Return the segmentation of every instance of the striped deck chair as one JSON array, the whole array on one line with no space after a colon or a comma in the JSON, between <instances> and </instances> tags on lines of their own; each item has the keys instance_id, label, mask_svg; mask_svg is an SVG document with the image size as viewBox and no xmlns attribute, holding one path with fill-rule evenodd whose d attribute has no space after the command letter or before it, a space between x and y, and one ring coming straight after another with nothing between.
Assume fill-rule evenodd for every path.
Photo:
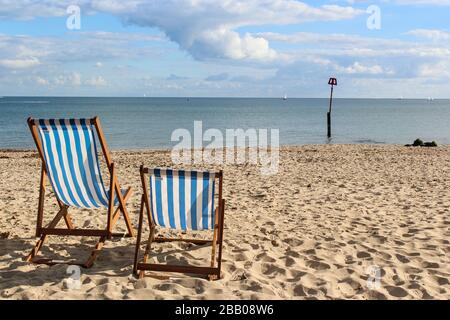
<instances>
[{"instance_id":1,"label":"striped deck chair","mask_svg":"<svg viewBox=\"0 0 450 320\"><path fill-rule=\"evenodd\" d=\"M134 274L140 278L144 277L145 270L188 273L207 275L211 280L220 278L221 266L224 213L225 200L222 199L222 186L223 176L222 172L192 171L165 169L149 169L141 166L140 172L143 189L134 262ZM151 248L152 242L171 242L180 241L203 245L208 244L212 246L211 263L209 267L186 265L175 265L147 263ZM208 240L155 237L155 227L175 229L183 231L196 231L209 230L213 231L213 240ZM139 254L143 225L144 209L146 213L150 228L150 233L143 258L139 261ZM216 210L214 199L216 180L218 180L218 204ZM216 248L218 244L217 267L216 264Z\"/></svg>"},{"instance_id":2,"label":"striped deck chair","mask_svg":"<svg viewBox=\"0 0 450 320\"><path fill-rule=\"evenodd\" d=\"M40 120L29 118L28 124L37 147L42 163L37 220L36 237L40 237L30 254L26 257L26 261L49 264L66 263L77 264L87 268L92 266L105 241L113 236L118 236L112 230L122 212L128 232L127 236L134 236L134 231L125 204L131 194L131 187L124 192L120 188L115 172L115 168L110 156L101 127L99 119L96 117L92 119L82 119ZM100 238L89 258L84 263L64 262L48 259L37 259L37 255L48 235L69 236L91 236ZM97 230L75 228L68 211L69 207L93 209L106 208L108 213L105 229ZM43 228L44 202L47 178L49 180L57 200L59 211L47 226ZM105 188L101 174L95 136L96 131L110 174L109 190ZM55 228L63 217L67 228Z\"/></svg>"}]
</instances>

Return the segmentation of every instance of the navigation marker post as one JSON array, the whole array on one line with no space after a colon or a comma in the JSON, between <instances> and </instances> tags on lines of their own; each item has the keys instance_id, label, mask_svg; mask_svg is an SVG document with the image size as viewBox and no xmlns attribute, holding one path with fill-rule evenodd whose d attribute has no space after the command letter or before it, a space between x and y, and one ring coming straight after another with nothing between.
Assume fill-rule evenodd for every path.
<instances>
[{"instance_id":1,"label":"navigation marker post","mask_svg":"<svg viewBox=\"0 0 450 320\"><path fill-rule=\"evenodd\" d=\"M331 112L332 108L333 90L334 86L337 85L337 79L335 78L330 78L328 82L329 85L331 85L330 102L329 106L329 110L327 114L327 137L330 138L331 138Z\"/></svg>"}]
</instances>

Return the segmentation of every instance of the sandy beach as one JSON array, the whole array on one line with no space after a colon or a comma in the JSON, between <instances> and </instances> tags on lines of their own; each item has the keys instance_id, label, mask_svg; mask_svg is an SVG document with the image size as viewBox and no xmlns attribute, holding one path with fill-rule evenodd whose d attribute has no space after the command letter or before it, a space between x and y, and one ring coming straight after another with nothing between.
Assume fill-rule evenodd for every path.
<instances>
[{"instance_id":1,"label":"sandy beach","mask_svg":"<svg viewBox=\"0 0 450 320\"><path fill-rule=\"evenodd\" d=\"M48 266L25 263L23 259L37 240L34 235L38 197L40 162L35 151L0 151L0 299L321 299L450 299L450 145L434 148L412 148L388 145L310 145L299 147L286 147L281 149L279 173L269 177L261 175L259 169L250 164L203 167L224 170L224 197L226 201L222 279L215 281L184 275L162 280L149 277L139 280L131 277L135 238L109 240L93 267L81 270L80 288L72 288L68 283L67 265ZM133 222L137 226L141 189L138 170L141 163L151 167L172 167L170 153L166 151L117 151L112 153L120 183L125 187L131 186L135 189L128 206ZM154 245L154 258L159 262L188 261L195 264L209 264L210 248L176 243ZM93 238L64 237L53 237L45 244L42 254L49 257L86 259L95 242ZM75 225L96 228L104 226L106 211L71 210ZM53 195L48 191L45 206L48 220L56 213L56 203ZM368 286L369 270L379 270L380 281ZM119 220L117 231L125 231L123 220Z\"/></svg>"}]
</instances>

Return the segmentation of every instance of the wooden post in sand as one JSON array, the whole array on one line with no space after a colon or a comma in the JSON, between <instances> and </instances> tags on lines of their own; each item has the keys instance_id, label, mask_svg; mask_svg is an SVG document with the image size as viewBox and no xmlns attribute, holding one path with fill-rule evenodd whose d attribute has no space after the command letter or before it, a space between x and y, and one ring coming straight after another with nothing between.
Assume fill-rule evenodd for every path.
<instances>
[{"instance_id":1,"label":"wooden post in sand","mask_svg":"<svg viewBox=\"0 0 450 320\"><path fill-rule=\"evenodd\" d=\"M337 85L337 79L335 78L330 78L328 84L331 85L330 102L329 106L329 110L327 114L327 137L330 138L331 138L331 111L332 107L333 91L334 85Z\"/></svg>"}]
</instances>

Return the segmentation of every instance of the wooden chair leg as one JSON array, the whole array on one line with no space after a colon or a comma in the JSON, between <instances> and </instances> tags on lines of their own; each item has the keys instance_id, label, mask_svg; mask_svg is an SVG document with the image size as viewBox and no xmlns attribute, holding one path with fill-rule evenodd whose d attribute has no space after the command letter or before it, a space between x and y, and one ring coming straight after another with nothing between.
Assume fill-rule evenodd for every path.
<instances>
[{"instance_id":1,"label":"wooden chair leg","mask_svg":"<svg viewBox=\"0 0 450 320\"><path fill-rule=\"evenodd\" d=\"M219 219L219 214L218 209L216 209L215 218L216 216L215 222L213 238L212 244L211 259L211 267L214 268L216 260L216 249L217 245L219 224L218 225ZM209 280L215 280L217 279L217 275L215 274L211 275L209 275Z\"/></svg>"},{"instance_id":2,"label":"wooden chair leg","mask_svg":"<svg viewBox=\"0 0 450 320\"><path fill-rule=\"evenodd\" d=\"M113 212L114 208L115 196L115 190L116 180L114 164L111 164L110 172L111 172L110 182L109 197L108 207L107 222L107 229L110 234L112 233ZM108 236L109 240L110 236Z\"/></svg>"},{"instance_id":3,"label":"wooden chair leg","mask_svg":"<svg viewBox=\"0 0 450 320\"><path fill-rule=\"evenodd\" d=\"M153 241L155 233L155 228L154 226L150 228L150 233L145 251L143 258L143 263L147 263L148 257L150 253L151 249L151 245ZM139 273L139 277L140 279L144 277L145 275L145 271L141 270Z\"/></svg>"},{"instance_id":4,"label":"wooden chair leg","mask_svg":"<svg viewBox=\"0 0 450 320\"><path fill-rule=\"evenodd\" d=\"M26 260L28 262L32 260L38 253L41 249L46 239L47 235L45 234L41 236L41 237L36 244L32 251L28 256ZM61 210L65 209L65 215L64 213L63 218L68 228L69 229L73 229L73 225L70 216L68 212L68 208L67 206L63 206L62 205ZM57 222L55 225L56 226Z\"/></svg>"},{"instance_id":5,"label":"wooden chair leg","mask_svg":"<svg viewBox=\"0 0 450 320\"><path fill-rule=\"evenodd\" d=\"M40 230L42 227L43 219L43 215L45 196L45 191L46 173L44 165L42 165L41 173L41 177L39 193L38 213L37 217L36 232L36 236L37 238L40 234Z\"/></svg>"},{"instance_id":6,"label":"wooden chair leg","mask_svg":"<svg viewBox=\"0 0 450 320\"><path fill-rule=\"evenodd\" d=\"M72 220L69 214L68 214L64 216L64 218L66 225L68 229L74 229L74 227L72 221Z\"/></svg>"},{"instance_id":7,"label":"wooden chair leg","mask_svg":"<svg viewBox=\"0 0 450 320\"><path fill-rule=\"evenodd\" d=\"M42 235L35 245L31 251L27 256L25 259L26 262L29 262L33 260L37 255L41 249L43 244L44 243L47 236L46 235Z\"/></svg>"},{"instance_id":8,"label":"wooden chair leg","mask_svg":"<svg viewBox=\"0 0 450 320\"><path fill-rule=\"evenodd\" d=\"M60 207L60 210L55 217L50 223L47 228L55 228L55 227L63 217L69 230L74 228L69 214L68 213L68 206L59 203ZM106 237L100 237L99 241L96 245L90 256L85 263L79 264L80 265L87 268L91 267L96 259L106 240ZM41 249L47 237L47 234L41 234L41 236L29 254L25 259L28 262L32 261L37 255ZM48 264L56 264L50 259L42 259L41 262Z\"/></svg>"},{"instance_id":9,"label":"wooden chair leg","mask_svg":"<svg viewBox=\"0 0 450 320\"><path fill-rule=\"evenodd\" d=\"M113 215L112 222L112 226L114 227L118 220L120 216L121 211L121 207L119 206L118 206L115 211ZM124 199L125 204L127 202L132 193L130 188L125 194L123 199ZM128 232L127 236L131 236Z\"/></svg>"},{"instance_id":10,"label":"wooden chair leg","mask_svg":"<svg viewBox=\"0 0 450 320\"><path fill-rule=\"evenodd\" d=\"M218 232L218 225L217 220L218 222L217 212L217 208L216 210L216 216L213 237L212 245L211 260L211 267L214 267L215 263L216 246L217 242Z\"/></svg>"},{"instance_id":11,"label":"wooden chair leg","mask_svg":"<svg viewBox=\"0 0 450 320\"><path fill-rule=\"evenodd\" d=\"M222 254L223 240L224 220L224 213L225 201L226 200L222 199L221 207L220 220L219 218L218 241L219 246L218 251L218 273L217 275L220 280L221 272Z\"/></svg>"},{"instance_id":12,"label":"wooden chair leg","mask_svg":"<svg viewBox=\"0 0 450 320\"><path fill-rule=\"evenodd\" d=\"M216 257L216 243L217 239L216 235L214 235L214 239L212 245L211 262L211 268L214 268L215 264ZM209 275L208 276L209 280L215 280L217 279L217 275L215 274L211 274ZM214 231L214 234L216 234L216 231Z\"/></svg>"},{"instance_id":13,"label":"wooden chair leg","mask_svg":"<svg viewBox=\"0 0 450 320\"><path fill-rule=\"evenodd\" d=\"M43 244L44 243L47 236L46 234L40 234L41 236L40 238L29 254L25 259L25 261L29 262L30 261L36 256L41 249ZM54 228L59 222L63 216L65 216L67 212L67 207L63 206L48 226L48 228Z\"/></svg>"},{"instance_id":14,"label":"wooden chair leg","mask_svg":"<svg viewBox=\"0 0 450 320\"><path fill-rule=\"evenodd\" d=\"M100 237L100 238L94 249L91 253L90 257L88 259L83 265L86 268L90 268L94 263L103 247L105 242L107 238L105 237ZM120 208L120 204L116 209L112 215L109 212L108 216L109 226L108 228L112 231L120 215L119 215L121 211ZM125 194L124 199L125 203L127 201L131 194L131 188L129 188ZM114 189L111 193L111 198L115 197L114 196ZM110 207L107 209L112 211L113 208L110 203Z\"/></svg>"},{"instance_id":15,"label":"wooden chair leg","mask_svg":"<svg viewBox=\"0 0 450 320\"><path fill-rule=\"evenodd\" d=\"M68 229L74 229L74 228L70 214L68 213L68 209L69 207L62 204L60 204L60 207L64 207L66 208L66 212L63 217L66 225Z\"/></svg>"},{"instance_id":16,"label":"wooden chair leg","mask_svg":"<svg viewBox=\"0 0 450 320\"><path fill-rule=\"evenodd\" d=\"M100 238L94 249L91 253L90 257L87 260L83 265L86 268L91 268L94 263L103 247L104 244L106 240L106 237L100 237Z\"/></svg>"},{"instance_id":17,"label":"wooden chair leg","mask_svg":"<svg viewBox=\"0 0 450 320\"><path fill-rule=\"evenodd\" d=\"M134 237L134 229L132 225L131 220L128 213L126 206L126 202L119 190L118 196L119 204L119 205L125 221L129 236ZM132 191L132 190L131 186L127 191L125 195L127 196L131 195Z\"/></svg>"},{"instance_id":18,"label":"wooden chair leg","mask_svg":"<svg viewBox=\"0 0 450 320\"><path fill-rule=\"evenodd\" d=\"M142 194L141 200L141 204L139 218L138 231L135 249L134 263L133 268L133 274L138 277L138 271L137 267L139 256L139 251L141 243L142 230L143 222L144 200L144 197Z\"/></svg>"}]
</instances>

